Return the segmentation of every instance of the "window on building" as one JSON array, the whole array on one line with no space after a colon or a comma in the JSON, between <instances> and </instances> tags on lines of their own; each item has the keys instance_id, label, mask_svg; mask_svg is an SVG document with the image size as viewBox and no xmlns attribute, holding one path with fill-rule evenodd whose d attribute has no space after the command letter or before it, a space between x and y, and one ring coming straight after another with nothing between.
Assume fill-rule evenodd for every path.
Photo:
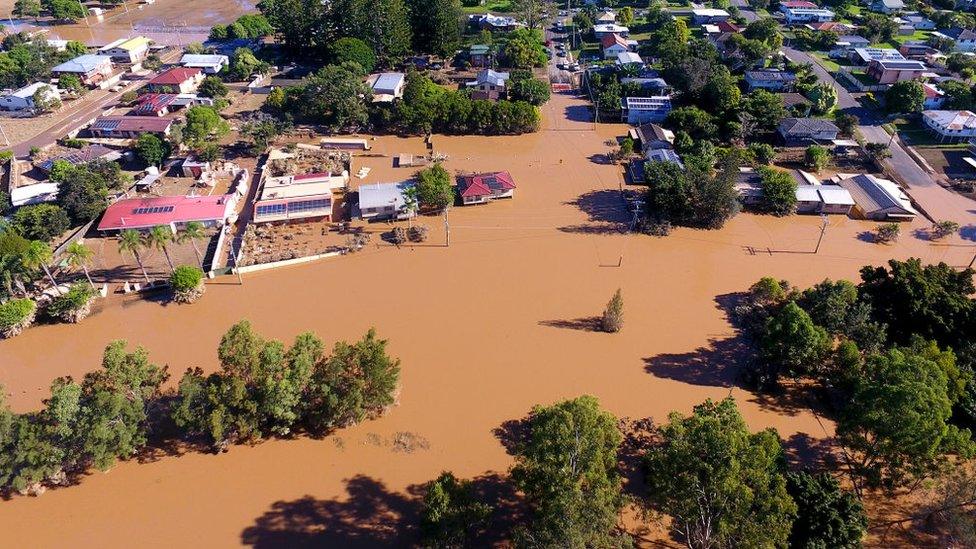
<instances>
[{"instance_id":1,"label":"window on building","mask_svg":"<svg viewBox=\"0 0 976 549\"><path fill-rule=\"evenodd\" d=\"M278 204L258 205L256 209L256 216L262 216L283 215L287 209L286 204Z\"/></svg>"}]
</instances>

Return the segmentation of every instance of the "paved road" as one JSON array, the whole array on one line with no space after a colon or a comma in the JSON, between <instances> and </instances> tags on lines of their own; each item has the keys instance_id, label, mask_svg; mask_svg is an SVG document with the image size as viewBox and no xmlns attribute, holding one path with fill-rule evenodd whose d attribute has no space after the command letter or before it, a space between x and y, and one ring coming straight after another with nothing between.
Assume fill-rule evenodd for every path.
<instances>
[{"instance_id":1,"label":"paved road","mask_svg":"<svg viewBox=\"0 0 976 549\"><path fill-rule=\"evenodd\" d=\"M756 21L759 17L752 9L749 5L747 0L731 0L731 5L739 9L739 11L742 16L747 22L751 22Z\"/></svg>"},{"instance_id":2,"label":"paved road","mask_svg":"<svg viewBox=\"0 0 976 549\"><path fill-rule=\"evenodd\" d=\"M784 46L783 50L793 62L810 63L819 80L830 84L837 90L839 106L843 111L858 116L860 133L867 142L890 144L891 157L888 161L891 168L908 188L908 193L933 220L953 220L964 226L976 226L976 202L960 195L939 185L930 174L921 168L897 140L892 141L890 136L881 126L881 122L872 112L865 108L819 64L807 53Z\"/></svg>"}]
</instances>

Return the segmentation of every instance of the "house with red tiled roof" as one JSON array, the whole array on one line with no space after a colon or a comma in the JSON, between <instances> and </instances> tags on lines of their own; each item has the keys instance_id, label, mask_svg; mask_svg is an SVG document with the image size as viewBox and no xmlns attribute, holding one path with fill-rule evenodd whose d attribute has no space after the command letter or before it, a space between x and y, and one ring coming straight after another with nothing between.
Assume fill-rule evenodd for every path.
<instances>
[{"instance_id":1,"label":"house with red tiled roof","mask_svg":"<svg viewBox=\"0 0 976 549\"><path fill-rule=\"evenodd\" d=\"M616 59L618 54L636 50L637 46L637 41L627 39L618 34L606 34L601 39L601 43L604 59Z\"/></svg>"},{"instance_id":2,"label":"house with red tiled roof","mask_svg":"<svg viewBox=\"0 0 976 549\"><path fill-rule=\"evenodd\" d=\"M96 229L101 232L113 232L128 229L144 230L157 226L169 226L174 232L189 222L198 222L208 227L222 226L233 213L236 202L236 194L205 196L151 196L119 200L108 207L104 213Z\"/></svg>"},{"instance_id":3,"label":"house with red tiled roof","mask_svg":"<svg viewBox=\"0 0 976 549\"><path fill-rule=\"evenodd\" d=\"M147 83L147 88L151 91L157 93L189 93L195 90L203 80L205 75L202 70L198 68L180 67L173 67L161 73Z\"/></svg>"},{"instance_id":4,"label":"house with red tiled roof","mask_svg":"<svg viewBox=\"0 0 976 549\"><path fill-rule=\"evenodd\" d=\"M457 191L463 205L482 204L497 198L513 198L516 186L512 177L508 172L493 172L487 173L457 176Z\"/></svg>"},{"instance_id":5,"label":"house with red tiled roof","mask_svg":"<svg viewBox=\"0 0 976 549\"><path fill-rule=\"evenodd\" d=\"M146 132L168 137L174 120L155 116L103 116L96 119L88 129L92 136L98 138L136 138Z\"/></svg>"},{"instance_id":6,"label":"house with red tiled roof","mask_svg":"<svg viewBox=\"0 0 976 549\"><path fill-rule=\"evenodd\" d=\"M177 98L177 94L163 94L151 93L140 96L138 104L131 111L133 115L152 116L162 116L170 112L171 105Z\"/></svg>"}]
</instances>

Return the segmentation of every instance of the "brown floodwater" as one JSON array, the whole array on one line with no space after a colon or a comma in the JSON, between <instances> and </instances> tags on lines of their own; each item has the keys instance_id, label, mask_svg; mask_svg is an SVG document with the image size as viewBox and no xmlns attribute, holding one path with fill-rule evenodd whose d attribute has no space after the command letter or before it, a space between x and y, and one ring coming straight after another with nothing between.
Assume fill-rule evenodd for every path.
<instances>
[{"instance_id":1,"label":"brown floodwater","mask_svg":"<svg viewBox=\"0 0 976 549\"><path fill-rule=\"evenodd\" d=\"M677 230L665 239L613 232L622 217L619 168L599 162L607 139L624 129L578 122L586 108L579 100L557 95L545 108L546 130L524 137L435 137L436 149L449 154L449 170L510 170L519 186L514 200L451 210L450 248L439 246L444 237L441 218L421 218L433 231L428 245L399 249L374 242L358 255L245 276L243 287L229 276L212 282L203 300L191 306L119 301L79 325L39 326L0 344L0 381L17 411L39 408L52 378L63 375L79 377L97 366L103 346L119 337L147 348L155 361L169 365L174 382L187 366L215 369L218 337L234 322L247 317L266 336L288 340L308 329L330 342L355 339L373 325L403 363L400 402L386 417L343 430L322 440L300 439L231 448L228 454L165 456L149 463L123 462L107 473L93 472L77 486L0 502L0 532L9 547L102 546L206 546L332 544L339 546L390 545L414 518L416 487L448 469L465 478L506 471L512 461L493 431L507 421L523 418L533 405L592 393L615 415L664 421L672 409L686 413L700 401L734 395L751 428L775 427L792 449L801 450L832 434L832 423L818 420L806 407L761 399L734 384L733 331L718 303L725 294L742 291L761 276L772 275L804 287L828 277L856 277L860 266L913 256L958 265L968 263L973 251L956 241L937 246L912 236L908 225L900 242L890 246L873 245L859 236L875 224L832 216L819 254L809 253L820 232L820 218L739 215L720 231ZM578 321L598 314L617 287L623 290L626 322L621 333L611 335L582 330ZM376 153L420 152L419 140L376 139ZM389 158L365 160L376 169L367 182L390 180L410 173L389 167ZM422 442L413 452L397 452L391 440L406 431ZM790 253L753 253L766 248Z\"/></svg>"},{"instance_id":2,"label":"brown floodwater","mask_svg":"<svg viewBox=\"0 0 976 549\"><path fill-rule=\"evenodd\" d=\"M205 40L212 25L230 23L242 14L256 12L257 0L156 0L152 5L129 0L99 16L90 15L85 19L69 25L52 25L45 21L37 23L31 20L9 19L15 0L0 0L0 17L5 18L0 23L15 30L46 30L49 38L69 39L82 41L90 46L103 45L119 38L140 35L146 36L161 44L179 45Z\"/></svg>"}]
</instances>

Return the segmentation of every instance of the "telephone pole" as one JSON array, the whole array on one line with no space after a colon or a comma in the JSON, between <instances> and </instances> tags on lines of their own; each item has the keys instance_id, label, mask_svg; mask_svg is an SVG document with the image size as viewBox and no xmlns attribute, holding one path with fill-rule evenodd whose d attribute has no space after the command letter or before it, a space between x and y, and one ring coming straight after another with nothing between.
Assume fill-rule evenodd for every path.
<instances>
[{"instance_id":1,"label":"telephone pole","mask_svg":"<svg viewBox=\"0 0 976 549\"><path fill-rule=\"evenodd\" d=\"M446 241L445 246L448 247L450 246L450 230L448 213L449 209L449 206L444 208L444 220Z\"/></svg>"},{"instance_id":2,"label":"telephone pole","mask_svg":"<svg viewBox=\"0 0 976 549\"><path fill-rule=\"evenodd\" d=\"M822 240L823 240L826 229L828 225L828 219L825 214L821 214L822 219L822 223L820 235L815 249L814 254L817 254L821 245Z\"/></svg>"}]
</instances>

